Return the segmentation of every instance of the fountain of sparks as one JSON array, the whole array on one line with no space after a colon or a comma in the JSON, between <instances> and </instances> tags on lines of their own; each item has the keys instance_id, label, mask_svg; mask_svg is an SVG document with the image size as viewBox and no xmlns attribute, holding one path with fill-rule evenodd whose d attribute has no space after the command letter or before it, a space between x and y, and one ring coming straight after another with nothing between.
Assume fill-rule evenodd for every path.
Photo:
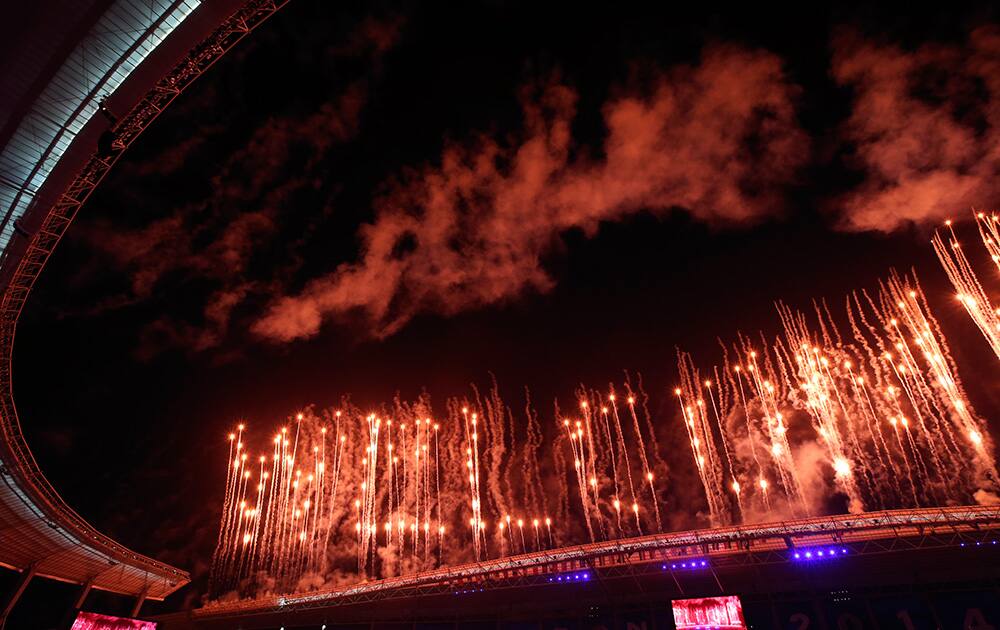
<instances>
[{"instance_id":1,"label":"fountain of sparks","mask_svg":"<svg viewBox=\"0 0 1000 630\"><path fill-rule=\"evenodd\" d=\"M825 303L815 303L812 318L781 303L777 306L784 333L772 341L753 345L745 338L727 350L725 364L714 371L715 381L702 379L689 354L679 353L680 386L675 390L695 464L706 496L712 522L722 524L746 520L748 511L762 519L783 503L782 511L805 516L817 497L808 497L802 479L805 469L795 461L790 433L795 429L800 450L805 443L820 448L833 490L846 498L849 511L953 504L976 499L976 491L993 491L999 481L985 422L975 412L962 385L950 349L915 277L891 275L873 295L866 292L853 293L845 303L849 334L841 333Z\"/></svg>"},{"instance_id":2,"label":"fountain of sparks","mask_svg":"<svg viewBox=\"0 0 1000 630\"><path fill-rule=\"evenodd\" d=\"M743 337L724 347L721 365L700 370L691 354L678 352L677 415L654 422L641 383L575 391L571 414L559 409L544 424L529 401L518 415L500 397L496 386L463 399L449 399L437 414L426 396L412 402L397 400L373 412L345 402L333 411L302 411L277 430L263 456L249 454L247 425L241 424L230 435L219 538L212 565L212 596L299 592L339 583L412 573L444 565L529 553L580 542L616 539L665 531L664 524L702 519L713 525L759 522L820 513L831 497L841 497L846 511L967 503L995 496L998 480L992 440L966 394L949 346L915 277L892 274L872 292L860 291L848 296L840 326L825 303L815 303L809 314L777 304L781 333L773 339ZM692 469L705 497L674 504L669 497L689 494L671 486L658 440L686 438ZM951 257L964 294L987 305L967 274L968 263ZM989 220L983 220L983 238L995 239Z\"/></svg>"},{"instance_id":3,"label":"fountain of sparks","mask_svg":"<svg viewBox=\"0 0 1000 630\"><path fill-rule=\"evenodd\" d=\"M936 253L957 293L957 298L983 335L998 358L1000 358L1000 309L994 307L983 284L976 273L955 233L953 224L950 220L945 223L946 237L939 232L935 233L932 242ZM994 213L977 212L974 216L981 240L994 266L1000 271L1000 216Z\"/></svg>"}]
</instances>

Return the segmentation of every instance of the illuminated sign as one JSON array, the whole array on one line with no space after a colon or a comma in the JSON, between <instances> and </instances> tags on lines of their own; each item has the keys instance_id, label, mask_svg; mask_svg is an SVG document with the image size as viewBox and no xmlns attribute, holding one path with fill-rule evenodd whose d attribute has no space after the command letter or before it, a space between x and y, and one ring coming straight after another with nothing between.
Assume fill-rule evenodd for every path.
<instances>
[{"instance_id":1,"label":"illuminated sign","mask_svg":"<svg viewBox=\"0 0 1000 630\"><path fill-rule=\"evenodd\" d=\"M80 611L70 630L156 630L157 626L155 622L104 615L96 613Z\"/></svg>"},{"instance_id":2,"label":"illuminated sign","mask_svg":"<svg viewBox=\"0 0 1000 630\"><path fill-rule=\"evenodd\" d=\"M736 596L713 597L679 600L672 600L672 608L675 625L678 630L698 629L743 630L747 628L745 624L740 599Z\"/></svg>"}]
</instances>

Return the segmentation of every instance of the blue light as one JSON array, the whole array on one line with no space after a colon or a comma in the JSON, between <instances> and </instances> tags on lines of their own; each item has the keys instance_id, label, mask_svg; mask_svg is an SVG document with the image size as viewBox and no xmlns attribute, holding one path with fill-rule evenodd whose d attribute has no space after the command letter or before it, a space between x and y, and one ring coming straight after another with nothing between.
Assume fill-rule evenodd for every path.
<instances>
[{"instance_id":1,"label":"blue light","mask_svg":"<svg viewBox=\"0 0 1000 630\"><path fill-rule=\"evenodd\" d=\"M547 581L551 583L560 582L571 583L569 582L589 581L591 577L591 574L588 570L587 572L575 573L571 573L560 575L553 575L547 578Z\"/></svg>"},{"instance_id":2,"label":"blue light","mask_svg":"<svg viewBox=\"0 0 1000 630\"><path fill-rule=\"evenodd\" d=\"M818 548L808 549L804 551L796 550L791 550L790 555L792 559L799 560L805 559L806 560L836 558L838 554L838 548L834 547L830 548ZM839 553L843 555L848 553L848 548L843 547L839 549Z\"/></svg>"},{"instance_id":3,"label":"blue light","mask_svg":"<svg viewBox=\"0 0 1000 630\"><path fill-rule=\"evenodd\" d=\"M677 565L676 564L672 564L671 567L673 569L675 569Z\"/></svg>"},{"instance_id":4,"label":"blue light","mask_svg":"<svg viewBox=\"0 0 1000 630\"><path fill-rule=\"evenodd\" d=\"M701 562L701 566L706 566L706 561L702 560Z\"/></svg>"}]
</instances>

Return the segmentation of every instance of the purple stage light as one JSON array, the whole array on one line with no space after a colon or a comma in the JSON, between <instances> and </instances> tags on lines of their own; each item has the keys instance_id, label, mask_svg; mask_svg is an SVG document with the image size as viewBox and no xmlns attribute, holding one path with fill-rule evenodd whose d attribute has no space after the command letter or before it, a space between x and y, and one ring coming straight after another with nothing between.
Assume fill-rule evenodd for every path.
<instances>
[{"instance_id":1,"label":"purple stage light","mask_svg":"<svg viewBox=\"0 0 1000 630\"><path fill-rule=\"evenodd\" d=\"M792 552L792 558L796 560L806 559L804 560L820 559L835 558L838 553L838 548L815 548L810 550L802 551L797 550ZM848 549L845 547L839 549L839 553L843 555L848 553Z\"/></svg>"}]
</instances>

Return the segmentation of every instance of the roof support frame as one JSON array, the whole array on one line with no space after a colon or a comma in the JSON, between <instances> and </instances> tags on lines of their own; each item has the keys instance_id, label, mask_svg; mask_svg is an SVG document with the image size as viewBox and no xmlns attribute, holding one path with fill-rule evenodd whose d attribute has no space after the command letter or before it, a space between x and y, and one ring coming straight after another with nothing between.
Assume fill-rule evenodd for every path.
<instances>
[{"instance_id":1,"label":"roof support frame","mask_svg":"<svg viewBox=\"0 0 1000 630\"><path fill-rule=\"evenodd\" d=\"M109 152L100 146L50 207L40 207L37 203L13 223L15 229L0 258L0 471L4 484L0 484L3 501L11 501L10 514L24 518L30 528L37 528L37 545L49 550L35 558L29 574L85 585L87 591L93 588L135 596L159 600L190 581L188 573L136 553L100 533L70 508L46 480L24 439L12 393L12 364L14 340L18 318L39 274L84 202L127 148L182 91L255 28L286 4L288 0L247 0L212 33L189 51L187 56L164 75L115 126ZM0 565L24 569L24 561L6 558L5 536L0 539ZM111 565L93 575L94 561L103 558ZM52 561L76 552L80 555L64 562ZM175 7L183 0L170 0L169 6ZM63 541L53 538L54 529ZM163 22L161 16L150 29Z\"/></svg>"}]
</instances>

